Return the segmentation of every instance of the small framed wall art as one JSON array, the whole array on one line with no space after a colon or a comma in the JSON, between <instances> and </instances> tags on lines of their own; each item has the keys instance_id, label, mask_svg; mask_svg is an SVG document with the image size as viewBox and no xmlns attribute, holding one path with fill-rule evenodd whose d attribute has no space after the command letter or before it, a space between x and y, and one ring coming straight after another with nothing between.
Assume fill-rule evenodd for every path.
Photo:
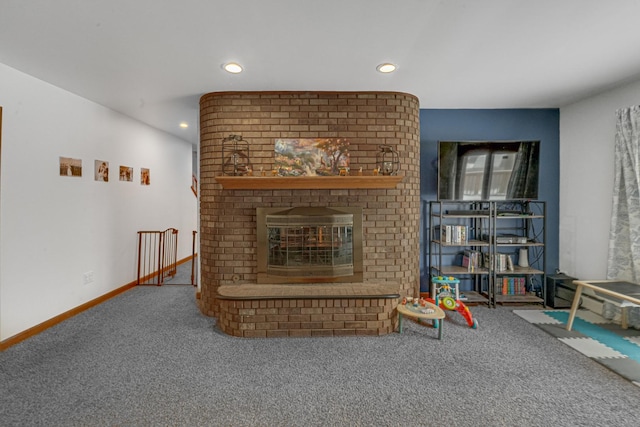
<instances>
[{"instance_id":1,"label":"small framed wall art","mask_svg":"<svg viewBox=\"0 0 640 427\"><path fill-rule=\"evenodd\" d=\"M94 160L94 181L106 182L110 181L109 180L109 162L101 160Z\"/></svg>"},{"instance_id":2,"label":"small framed wall art","mask_svg":"<svg viewBox=\"0 0 640 427\"><path fill-rule=\"evenodd\" d=\"M66 157L59 157L60 176L82 177L82 160Z\"/></svg>"},{"instance_id":3,"label":"small framed wall art","mask_svg":"<svg viewBox=\"0 0 640 427\"><path fill-rule=\"evenodd\" d=\"M132 167L124 166L121 165L119 168L119 180L121 181L125 181L132 182L133 180L133 169Z\"/></svg>"}]
</instances>

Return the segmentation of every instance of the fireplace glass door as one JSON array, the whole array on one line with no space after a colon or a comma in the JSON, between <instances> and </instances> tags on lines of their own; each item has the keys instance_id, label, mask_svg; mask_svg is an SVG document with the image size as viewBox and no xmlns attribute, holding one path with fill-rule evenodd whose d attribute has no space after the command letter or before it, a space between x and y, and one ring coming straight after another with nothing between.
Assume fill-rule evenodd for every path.
<instances>
[{"instance_id":1,"label":"fireplace glass door","mask_svg":"<svg viewBox=\"0 0 640 427\"><path fill-rule=\"evenodd\" d=\"M269 254L268 263L270 272L279 271L281 275L286 271L293 271L297 274L300 269L309 272L313 270L322 271L333 276L338 275L353 275L353 224L341 226L336 225L330 226L323 225L307 226L269 226L267 231L269 238Z\"/></svg>"},{"instance_id":2,"label":"fireplace glass door","mask_svg":"<svg viewBox=\"0 0 640 427\"><path fill-rule=\"evenodd\" d=\"M325 208L293 208L264 215L265 240L266 274L272 276L327 279L354 276L354 268L356 257L356 248L362 245L358 241L359 232L354 232L354 224L361 221L354 221L354 213Z\"/></svg>"}]
</instances>

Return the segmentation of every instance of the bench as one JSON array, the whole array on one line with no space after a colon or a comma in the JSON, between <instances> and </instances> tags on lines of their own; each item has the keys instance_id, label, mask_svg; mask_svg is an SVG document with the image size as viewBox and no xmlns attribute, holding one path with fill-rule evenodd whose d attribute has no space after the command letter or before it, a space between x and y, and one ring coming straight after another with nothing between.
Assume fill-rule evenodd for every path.
<instances>
[{"instance_id":1,"label":"bench","mask_svg":"<svg viewBox=\"0 0 640 427\"><path fill-rule=\"evenodd\" d=\"M592 289L598 295L603 295L603 299L620 305L621 309L621 325L624 330L628 328L628 307L640 306L640 285L625 281L610 280L588 281L579 281L573 281L576 286L576 290L572 304L566 330L571 331L577 310L580 304L580 298L584 288Z\"/></svg>"}]
</instances>

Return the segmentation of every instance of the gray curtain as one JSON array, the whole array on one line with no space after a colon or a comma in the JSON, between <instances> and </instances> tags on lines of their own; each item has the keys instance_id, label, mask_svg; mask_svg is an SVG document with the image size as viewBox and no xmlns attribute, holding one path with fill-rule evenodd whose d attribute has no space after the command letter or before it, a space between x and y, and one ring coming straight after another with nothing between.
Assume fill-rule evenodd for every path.
<instances>
[{"instance_id":1,"label":"gray curtain","mask_svg":"<svg viewBox=\"0 0 640 427\"><path fill-rule=\"evenodd\" d=\"M635 283L640 283L640 105L616 110L617 118L615 140L615 171L607 269L607 278L629 281ZM629 320L634 327L640 327L640 320L636 325L635 318L637 313L640 309L634 308ZM611 306L605 306L605 312L611 311Z\"/></svg>"}]
</instances>

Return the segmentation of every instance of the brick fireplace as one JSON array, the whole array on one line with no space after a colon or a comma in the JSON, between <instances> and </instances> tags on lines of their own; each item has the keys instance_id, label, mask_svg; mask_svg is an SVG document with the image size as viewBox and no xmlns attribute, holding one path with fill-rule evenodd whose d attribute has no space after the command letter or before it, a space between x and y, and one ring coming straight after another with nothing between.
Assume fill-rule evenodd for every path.
<instances>
[{"instance_id":1,"label":"brick fireplace","mask_svg":"<svg viewBox=\"0 0 640 427\"><path fill-rule=\"evenodd\" d=\"M204 95L200 101L200 253L202 269L200 308L204 314L218 318L218 327L230 335L249 337L385 334L395 330L397 296L419 295L419 102L413 95L391 92L215 92ZM351 206L362 211L362 272L357 281L345 283L259 283L256 209L310 207L333 208ZM232 134L241 136L250 144L250 159L255 171L273 169L275 138L348 138L352 174L362 168L364 177L372 175L380 145L391 145L399 153L401 181L391 188L356 184L316 187L313 183L303 186L262 186L226 189L216 178L223 175L222 140ZM357 177L346 176L339 179L353 180Z\"/></svg>"}]
</instances>

